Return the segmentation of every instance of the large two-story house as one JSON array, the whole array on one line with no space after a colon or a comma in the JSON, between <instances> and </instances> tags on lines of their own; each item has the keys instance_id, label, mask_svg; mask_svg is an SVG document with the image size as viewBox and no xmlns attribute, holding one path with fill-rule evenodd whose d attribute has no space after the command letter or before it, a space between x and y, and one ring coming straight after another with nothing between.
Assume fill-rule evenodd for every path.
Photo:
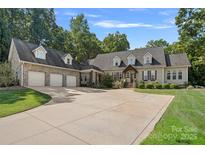
<instances>
[{"instance_id":1,"label":"large two-story house","mask_svg":"<svg viewBox=\"0 0 205 154\"><path fill-rule=\"evenodd\" d=\"M104 74L111 74L115 80L125 80L132 85L132 83L143 81L146 82L154 82L167 83L184 84L188 82L188 69L190 66L186 53L174 54L169 55L164 53L164 49L160 47L152 48L145 48L127 51L114 52L114 53L99 54L93 59L89 59L86 63L82 64L78 63L69 53L67 53L53 49L47 48L41 45L38 45L17 39L12 39L8 59L17 78L22 86L65 86L72 87L89 84L98 84Z\"/></svg>"}]
</instances>

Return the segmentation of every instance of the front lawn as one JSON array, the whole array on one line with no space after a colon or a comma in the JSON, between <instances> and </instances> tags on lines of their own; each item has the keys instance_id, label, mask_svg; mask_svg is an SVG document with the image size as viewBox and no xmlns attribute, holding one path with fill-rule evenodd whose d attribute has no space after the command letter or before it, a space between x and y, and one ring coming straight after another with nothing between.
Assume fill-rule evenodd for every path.
<instances>
[{"instance_id":1,"label":"front lawn","mask_svg":"<svg viewBox=\"0 0 205 154\"><path fill-rule=\"evenodd\" d=\"M48 102L51 98L49 95L43 94L39 92L29 89L19 89L17 90L0 90L0 117L8 116L9 115L24 111L41 105Z\"/></svg>"},{"instance_id":2,"label":"front lawn","mask_svg":"<svg viewBox=\"0 0 205 154\"><path fill-rule=\"evenodd\" d=\"M144 89L136 89L137 92L157 94L170 95L174 95L175 97L164 114L160 120L156 125L154 131L140 144L205 144L205 89L196 89L190 90L182 89L174 90Z\"/></svg>"}]
</instances>

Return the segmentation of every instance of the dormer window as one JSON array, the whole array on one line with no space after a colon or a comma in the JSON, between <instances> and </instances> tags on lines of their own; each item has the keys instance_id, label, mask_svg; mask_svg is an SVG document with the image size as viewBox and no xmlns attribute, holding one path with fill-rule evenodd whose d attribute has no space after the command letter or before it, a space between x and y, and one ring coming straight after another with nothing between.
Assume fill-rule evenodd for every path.
<instances>
[{"instance_id":1,"label":"dormer window","mask_svg":"<svg viewBox=\"0 0 205 154\"><path fill-rule=\"evenodd\" d=\"M149 64L151 60L150 61L150 57L146 57L146 64Z\"/></svg>"},{"instance_id":2,"label":"dormer window","mask_svg":"<svg viewBox=\"0 0 205 154\"><path fill-rule=\"evenodd\" d=\"M144 56L144 64L151 64L152 62L152 56L148 51Z\"/></svg>"},{"instance_id":3,"label":"dormer window","mask_svg":"<svg viewBox=\"0 0 205 154\"><path fill-rule=\"evenodd\" d=\"M43 59L47 59L46 58L47 51L42 47L44 46L39 46L39 47L35 49L32 51L34 54L35 58Z\"/></svg>"},{"instance_id":4,"label":"dormer window","mask_svg":"<svg viewBox=\"0 0 205 154\"><path fill-rule=\"evenodd\" d=\"M113 66L120 66L121 60L118 56L115 56L113 59Z\"/></svg>"},{"instance_id":5,"label":"dormer window","mask_svg":"<svg viewBox=\"0 0 205 154\"><path fill-rule=\"evenodd\" d=\"M66 54L63 58L63 59L66 65L67 64L72 65L72 61L73 59L71 55L70 54Z\"/></svg>"},{"instance_id":6,"label":"dormer window","mask_svg":"<svg viewBox=\"0 0 205 154\"><path fill-rule=\"evenodd\" d=\"M135 65L135 56L131 54L127 57L128 63L128 65Z\"/></svg>"}]
</instances>

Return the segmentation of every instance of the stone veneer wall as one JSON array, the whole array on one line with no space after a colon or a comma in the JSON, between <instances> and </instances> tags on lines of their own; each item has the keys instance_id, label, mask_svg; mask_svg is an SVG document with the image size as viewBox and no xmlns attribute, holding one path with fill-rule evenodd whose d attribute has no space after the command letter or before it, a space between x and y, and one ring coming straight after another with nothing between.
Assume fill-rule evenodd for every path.
<instances>
[{"instance_id":1,"label":"stone veneer wall","mask_svg":"<svg viewBox=\"0 0 205 154\"><path fill-rule=\"evenodd\" d=\"M62 74L63 76L63 86L66 86L66 75L69 75L76 76L76 80L77 86L80 86L80 73L77 71L75 71L63 69L51 67L41 66L42 65L37 65L26 63L24 65L23 74L24 86L28 86L28 71L34 71L41 72L45 72L46 79L45 80L45 86L49 86L50 84L50 75L51 73L58 74Z\"/></svg>"}]
</instances>

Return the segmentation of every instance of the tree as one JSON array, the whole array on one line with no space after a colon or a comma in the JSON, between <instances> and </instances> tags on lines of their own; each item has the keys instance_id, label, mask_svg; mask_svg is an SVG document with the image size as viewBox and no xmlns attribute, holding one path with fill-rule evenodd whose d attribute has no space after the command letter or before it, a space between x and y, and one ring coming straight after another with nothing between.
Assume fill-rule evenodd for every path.
<instances>
[{"instance_id":1,"label":"tree","mask_svg":"<svg viewBox=\"0 0 205 154\"><path fill-rule=\"evenodd\" d=\"M119 51L128 50L130 47L129 42L128 42L126 34L121 34L121 33L117 31L116 33L112 34L109 33L107 37L105 37L102 43L103 48L103 52L106 53L115 52Z\"/></svg>"},{"instance_id":2,"label":"tree","mask_svg":"<svg viewBox=\"0 0 205 154\"><path fill-rule=\"evenodd\" d=\"M93 58L99 53L101 49L99 45L100 43L95 34L90 32L89 28L88 23L83 14L81 14L71 19L70 23L71 35L74 49L72 54L74 58L75 58L79 61L85 61L88 59Z\"/></svg>"},{"instance_id":3,"label":"tree","mask_svg":"<svg viewBox=\"0 0 205 154\"><path fill-rule=\"evenodd\" d=\"M148 48L157 47L161 47L166 48L170 45L169 44L166 40L162 39L158 39L160 40L151 40L147 42L146 47Z\"/></svg>"},{"instance_id":4,"label":"tree","mask_svg":"<svg viewBox=\"0 0 205 154\"><path fill-rule=\"evenodd\" d=\"M188 9L182 8L184 9L180 9L176 18L176 23L180 37L179 38L180 43L184 45L184 48L187 54L192 65L191 71L190 74L190 78L192 83L195 84L205 85L205 34L205 9L196 9L190 8L192 9Z\"/></svg>"},{"instance_id":5,"label":"tree","mask_svg":"<svg viewBox=\"0 0 205 154\"><path fill-rule=\"evenodd\" d=\"M30 41L37 44L43 43L41 44L47 45L51 44L53 38L52 37L52 32L55 27L56 29L55 19L55 15L52 10L48 9L42 9L38 8L40 9L31 9L31 17L30 34Z\"/></svg>"},{"instance_id":6,"label":"tree","mask_svg":"<svg viewBox=\"0 0 205 154\"><path fill-rule=\"evenodd\" d=\"M8 13L6 9L0 9L0 62L3 61L5 61L8 55L8 50L10 41L11 33L9 28L8 27L9 24L8 19Z\"/></svg>"}]
</instances>

